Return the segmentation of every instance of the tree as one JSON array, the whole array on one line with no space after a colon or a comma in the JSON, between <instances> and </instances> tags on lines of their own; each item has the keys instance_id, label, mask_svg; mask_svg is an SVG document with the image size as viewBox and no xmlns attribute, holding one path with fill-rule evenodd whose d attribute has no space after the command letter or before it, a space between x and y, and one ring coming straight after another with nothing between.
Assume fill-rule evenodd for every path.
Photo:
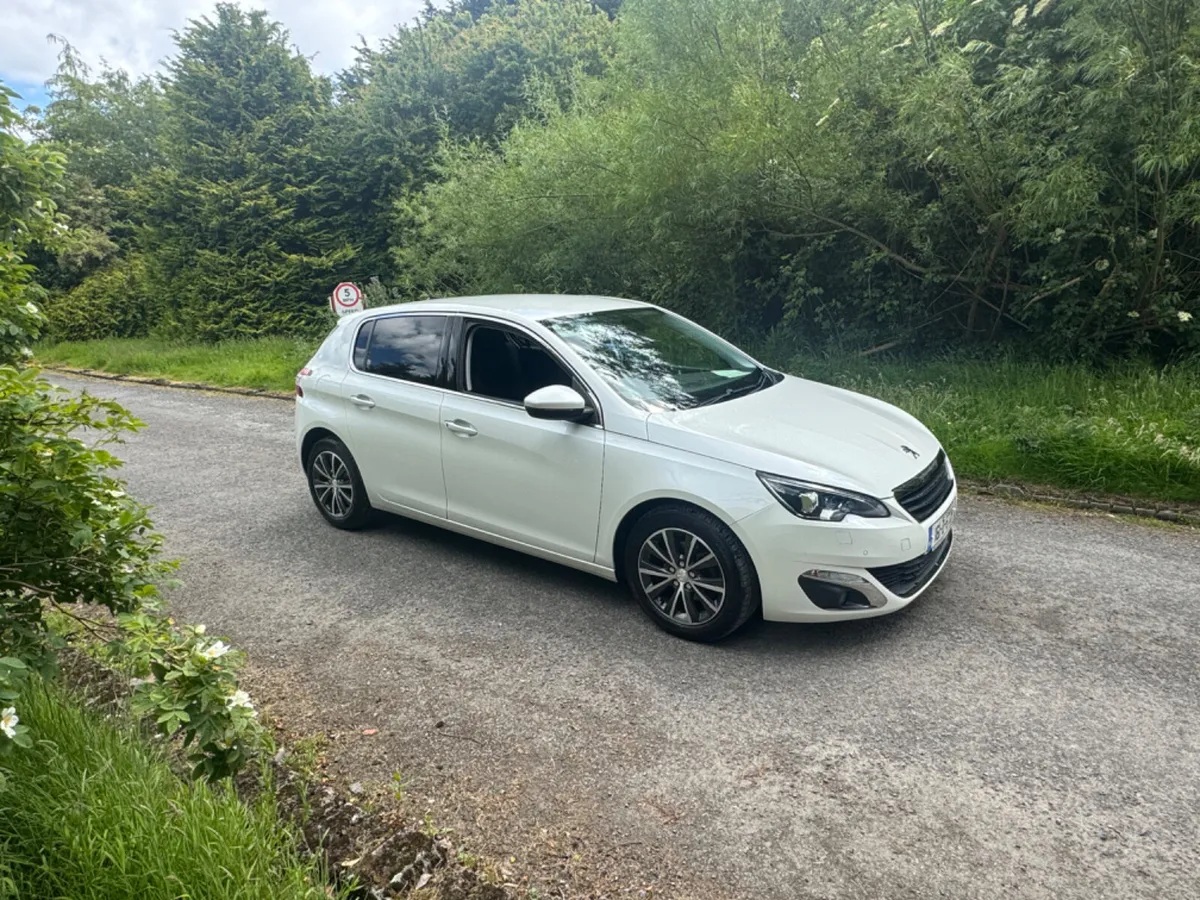
<instances>
[{"instance_id":1,"label":"tree","mask_svg":"<svg viewBox=\"0 0 1200 900\"><path fill-rule=\"evenodd\" d=\"M1196 345L1190 322L1200 290L1200 118L1197 29L1190 2L906 0L881 4L823 0L630 0L621 9L618 50L610 74L581 92L586 102L514 130L495 154L482 142L449 151L442 179L411 207L421 238L402 251L414 292L467 289L621 290L666 303L755 341L773 326L805 342L839 341L861 346L1016 339L1051 355L1101 355L1149 347L1164 353Z\"/></svg>"},{"instance_id":2,"label":"tree","mask_svg":"<svg viewBox=\"0 0 1200 900\"><path fill-rule=\"evenodd\" d=\"M330 187L323 213L331 217L339 231L356 235L362 251L356 267L362 278L391 275L390 247L406 242L403 225L398 227L393 208L438 178L438 149L443 141L478 140L491 143L501 139L525 116L536 116L541 106L568 104L580 79L598 78L606 71L612 52L613 23L584 0L510 0L430 8L418 24L402 27L378 49L360 48L357 63L339 77L339 101L322 132L320 156L332 163L323 182Z\"/></svg>"},{"instance_id":3,"label":"tree","mask_svg":"<svg viewBox=\"0 0 1200 900\"><path fill-rule=\"evenodd\" d=\"M330 84L311 73L307 60L290 49L286 32L262 12L244 12L234 5L219 4L214 17L194 21L177 38L179 55L169 63L165 92L168 114L164 130L165 165L139 181L136 192L145 210L138 240L167 297L167 313L177 327L200 338L214 339L311 328L324 312L325 296L354 254L353 244L315 213L321 196L319 159L310 141L316 124L330 109Z\"/></svg>"}]
</instances>

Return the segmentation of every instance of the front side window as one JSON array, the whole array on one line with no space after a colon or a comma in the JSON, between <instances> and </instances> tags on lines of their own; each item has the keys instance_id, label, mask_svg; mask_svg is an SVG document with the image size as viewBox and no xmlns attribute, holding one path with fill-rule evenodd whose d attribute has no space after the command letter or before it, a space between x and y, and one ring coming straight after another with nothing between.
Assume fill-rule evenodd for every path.
<instances>
[{"instance_id":1,"label":"front side window","mask_svg":"<svg viewBox=\"0 0 1200 900\"><path fill-rule=\"evenodd\" d=\"M652 307L638 307L554 318L542 322L576 350L616 392L631 404L652 411L689 408L714 403L770 386L777 377L757 366L749 357L683 318Z\"/></svg>"},{"instance_id":2,"label":"front side window","mask_svg":"<svg viewBox=\"0 0 1200 900\"><path fill-rule=\"evenodd\" d=\"M370 373L422 384L434 384L437 378L448 318L442 316L397 316L375 320L367 345L363 370Z\"/></svg>"},{"instance_id":3,"label":"front side window","mask_svg":"<svg viewBox=\"0 0 1200 900\"><path fill-rule=\"evenodd\" d=\"M470 328L467 336L465 377L467 392L486 397L520 403L530 394L543 387L554 384L571 386L573 382L571 375L541 344L527 335L510 329L486 325L476 325Z\"/></svg>"}]
</instances>

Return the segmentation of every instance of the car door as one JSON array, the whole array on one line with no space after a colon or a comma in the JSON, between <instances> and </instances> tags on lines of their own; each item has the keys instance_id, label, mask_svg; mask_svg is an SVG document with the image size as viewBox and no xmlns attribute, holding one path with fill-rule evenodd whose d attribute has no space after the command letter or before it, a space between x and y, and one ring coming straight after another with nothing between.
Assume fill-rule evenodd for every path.
<instances>
[{"instance_id":1,"label":"car door","mask_svg":"<svg viewBox=\"0 0 1200 900\"><path fill-rule=\"evenodd\" d=\"M446 495L440 455L442 431L440 412L444 394L445 355L449 318L443 315L404 314L367 320L356 335L351 368L341 387L349 421L352 451L370 497L377 504L446 517Z\"/></svg>"},{"instance_id":2,"label":"car door","mask_svg":"<svg viewBox=\"0 0 1200 900\"><path fill-rule=\"evenodd\" d=\"M599 423L583 424L535 419L526 412L521 401L536 388L559 382L586 389L545 344L521 329L492 321L463 319L458 328L454 389L447 392L440 411L443 424L442 462L447 494L447 513L449 520L578 560L591 561L595 558L601 490L605 435Z\"/></svg>"}]
</instances>

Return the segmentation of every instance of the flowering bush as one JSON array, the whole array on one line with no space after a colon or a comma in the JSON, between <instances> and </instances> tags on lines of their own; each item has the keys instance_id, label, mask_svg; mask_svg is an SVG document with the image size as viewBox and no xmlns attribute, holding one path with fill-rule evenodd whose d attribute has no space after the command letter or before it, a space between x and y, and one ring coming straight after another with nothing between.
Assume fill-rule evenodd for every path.
<instances>
[{"instance_id":1,"label":"flowering bush","mask_svg":"<svg viewBox=\"0 0 1200 900\"><path fill-rule=\"evenodd\" d=\"M30 299L29 271L21 252L35 236L46 241L59 232L50 192L61 167L59 158L27 145L9 131L20 122L9 101L11 93L0 84L0 758L18 750L34 751L34 734L20 719L21 686L32 671L52 676L62 639L48 626L47 613L53 611L76 622L81 630L108 638L109 653L138 677L132 707L139 714L153 715L160 734L182 735L197 774L212 779L233 775L261 734L247 695L238 689L235 672L242 658L225 643L204 638L203 628L179 629L159 609L159 586L175 566L159 558L161 541L143 507L127 495L124 484L112 475L121 462L106 449L142 425L117 403L57 388L21 365L45 318ZM99 605L116 617L115 624L79 614L75 604Z\"/></svg>"},{"instance_id":2,"label":"flowering bush","mask_svg":"<svg viewBox=\"0 0 1200 900\"><path fill-rule=\"evenodd\" d=\"M135 675L132 708L137 715L153 717L157 731L167 738L180 734L194 766L193 775L213 780L234 775L264 736L248 694L238 687L236 674L244 657L223 641L206 638L205 626L175 627L174 621L145 610L117 617L123 636L109 646L113 657Z\"/></svg>"}]
</instances>

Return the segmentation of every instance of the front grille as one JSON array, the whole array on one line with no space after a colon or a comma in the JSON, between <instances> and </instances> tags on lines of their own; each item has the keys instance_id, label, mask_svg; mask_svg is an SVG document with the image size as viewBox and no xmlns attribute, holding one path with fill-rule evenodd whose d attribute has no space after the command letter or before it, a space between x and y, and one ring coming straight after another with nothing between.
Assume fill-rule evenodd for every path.
<instances>
[{"instance_id":1,"label":"front grille","mask_svg":"<svg viewBox=\"0 0 1200 900\"><path fill-rule=\"evenodd\" d=\"M954 485L944 451L940 451L934 462L915 477L895 489L895 498L902 508L914 517L916 521L923 522L943 504L950 494Z\"/></svg>"},{"instance_id":2,"label":"front grille","mask_svg":"<svg viewBox=\"0 0 1200 900\"><path fill-rule=\"evenodd\" d=\"M914 559L904 563L878 568L868 568L869 572L885 587L893 593L901 597L907 597L915 593L927 584L937 571L949 552L953 538L951 533L941 546Z\"/></svg>"}]
</instances>

